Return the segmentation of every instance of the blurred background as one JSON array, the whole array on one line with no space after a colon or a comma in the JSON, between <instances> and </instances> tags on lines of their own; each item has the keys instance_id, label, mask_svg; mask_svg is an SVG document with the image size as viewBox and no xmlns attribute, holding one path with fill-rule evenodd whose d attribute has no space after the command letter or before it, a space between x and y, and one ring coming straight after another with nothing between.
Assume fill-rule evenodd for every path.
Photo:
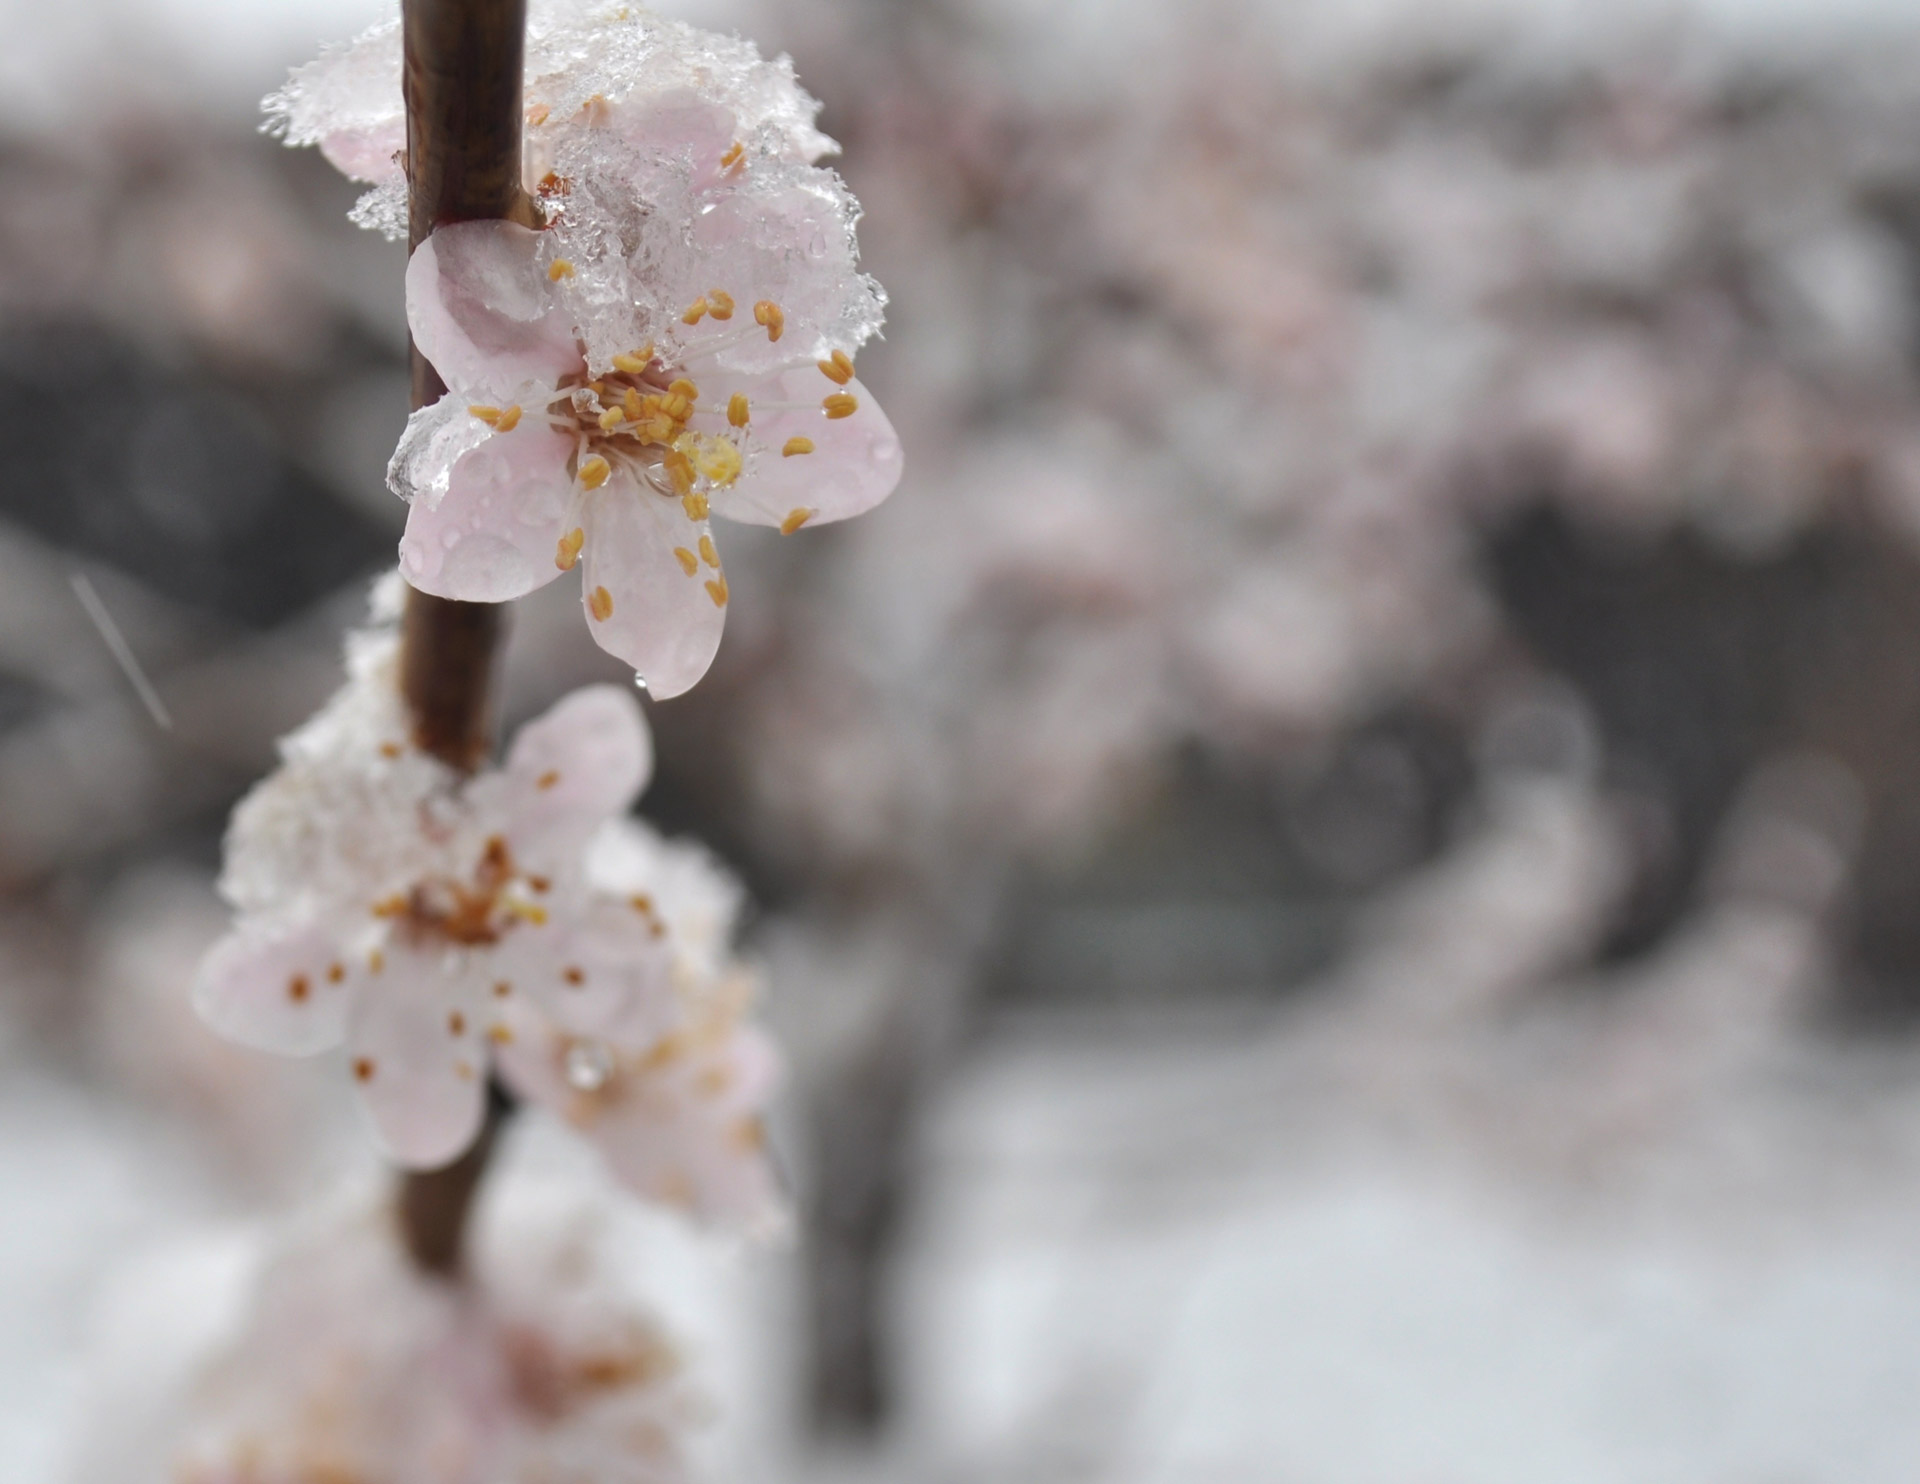
<instances>
[{"instance_id":1,"label":"blurred background","mask_svg":"<svg viewBox=\"0 0 1920 1484\"><path fill-rule=\"evenodd\" d=\"M717 1402L704 1447L718 1477L813 1480L1791 1484L1920 1478L1920 163L1920 15L1899 0L1382 0L1339 8L1289 0L679 0L667 10L792 53L865 207L864 257L893 295L887 336L860 363L908 446L907 482L873 517L795 539L730 532L736 599L719 663L691 697L650 707L663 758L645 813L708 841L749 884L773 1020L793 1060L777 1136L802 1215L789 1249L709 1251L664 1229L651 1237L668 1309ZM376 0L0 2L0 802L0 1476L24 1480L134 1478L94 1453L126 1311L185 1270L155 1257L291 1209L368 1160L336 1067L291 1068L216 1043L186 1006L193 962L224 922L211 886L225 812L339 679L338 644L403 523L381 473L407 410L401 250L346 223L355 187L257 133L257 100L294 64L379 17ZM563 580L514 611L503 726L611 669ZM76 575L120 625L172 721L156 725L86 613ZM527 1129L507 1162L548 1157Z\"/></svg>"}]
</instances>

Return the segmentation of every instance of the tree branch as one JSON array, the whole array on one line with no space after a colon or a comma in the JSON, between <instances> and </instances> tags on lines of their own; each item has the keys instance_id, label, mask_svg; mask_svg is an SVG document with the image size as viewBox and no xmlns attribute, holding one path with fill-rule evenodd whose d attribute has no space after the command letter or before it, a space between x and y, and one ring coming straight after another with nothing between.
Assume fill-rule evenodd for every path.
<instances>
[{"instance_id":1,"label":"tree branch","mask_svg":"<svg viewBox=\"0 0 1920 1484\"><path fill-rule=\"evenodd\" d=\"M465 220L508 219L532 225L534 212L522 186L522 86L526 0L403 0L403 22L410 247L417 247L436 227ZM502 628L499 605L457 602L410 590L403 625L401 679L417 745L460 771L473 771L488 751L493 660ZM459 1273L467 1216L499 1124L511 1104L497 1087L489 1089L485 1127L469 1152L442 1170L407 1174L398 1206L406 1245L421 1270L448 1276ZM415 347L411 353L413 408L435 402L447 388Z\"/></svg>"}]
</instances>

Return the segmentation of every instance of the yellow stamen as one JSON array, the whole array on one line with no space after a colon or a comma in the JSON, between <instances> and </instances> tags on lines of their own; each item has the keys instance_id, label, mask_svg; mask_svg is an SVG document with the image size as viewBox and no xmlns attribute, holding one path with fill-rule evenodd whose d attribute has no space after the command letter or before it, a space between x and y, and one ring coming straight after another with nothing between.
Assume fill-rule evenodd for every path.
<instances>
[{"instance_id":1,"label":"yellow stamen","mask_svg":"<svg viewBox=\"0 0 1920 1484\"><path fill-rule=\"evenodd\" d=\"M603 431L610 431L621 423L625 416L623 407L617 406L604 409L599 418L599 425Z\"/></svg>"},{"instance_id":2,"label":"yellow stamen","mask_svg":"<svg viewBox=\"0 0 1920 1484\"><path fill-rule=\"evenodd\" d=\"M612 596L604 586L597 586L589 596L588 601L589 610L595 620L603 622L611 617L613 610Z\"/></svg>"},{"instance_id":3,"label":"yellow stamen","mask_svg":"<svg viewBox=\"0 0 1920 1484\"><path fill-rule=\"evenodd\" d=\"M290 999L296 1003L305 1001L308 997L310 990L310 982L305 974L296 974L289 980L287 993Z\"/></svg>"},{"instance_id":4,"label":"yellow stamen","mask_svg":"<svg viewBox=\"0 0 1920 1484\"><path fill-rule=\"evenodd\" d=\"M675 492L683 496L690 494L696 481L696 476L693 465L684 453L674 448L663 457L662 466L674 488Z\"/></svg>"},{"instance_id":5,"label":"yellow stamen","mask_svg":"<svg viewBox=\"0 0 1920 1484\"><path fill-rule=\"evenodd\" d=\"M637 390L630 388L623 393L621 405L629 421L638 424L646 419L647 411L644 403Z\"/></svg>"},{"instance_id":6,"label":"yellow stamen","mask_svg":"<svg viewBox=\"0 0 1920 1484\"><path fill-rule=\"evenodd\" d=\"M742 472L743 461L739 448L726 437L688 432L676 441L675 448L688 456L697 472L716 485L724 487L733 483Z\"/></svg>"},{"instance_id":7,"label":"yellow stamen","mask_svg":"<svg viewBox=\"0 0 1920 1484\"><path fill-rule=\"evenodd\" d=\"M805 436L796 436L787 440L782 449L783 457L790 457L812 453L815 448L813 441Z\"/></svg>"},{"instance_id":8,"label":"yellow stamen","mask_svg":"<svg viewBox=\"0 0 1920 1484\"><path fill-rule=\"evenodd\" d=\"M371 1058L361 1057L355 1059L352 1066L353 1074L358 1081L365 1082L370 1081L375 1074L376 1068L375 1062Z\"/></svg>"},{"instance_id":9,"label":"yellow stamen","mask_svg":"<svg viewBox=\"0 0 1920 1484\"><path fill-rule=\"evenodd\" d=\"M745 150L744 143L736 140L721 157L720 162L722 169L728 169L739 163L745 157Z\"/></svg>"},{"instance_id":10,"label":"yellow stamen","mask_svg":"<svg viewBox=\"0 0 1920 1484\"><path fill-rule=\"evenodd\" d=\"M709 567L718 570L720 565L717 550L709 534L702 534L698 544L701 558Z\"/></svg>"},{"instance_id":11,"label":"yellow stamen","mask_svg":"<svg viewBox=\"0 0 1920 1484\"><path fill-rule=\"evenodd\" d=\"M748 425L750 416L749 400L745 394L736 392L730 397L728 405L728 420L731 426L742 429Z\"/></svg>"},{"instance_id":12,"label":"yellow stamen","mask_svg":"<svg viewBox=\"0 0 1920 1484\"><path fill-rule=\"evenodd\" d=\"M464 1035L466 1027L466 1021L464 1016L460 1011L456 1010L449 1013L448 1020L448 1029L450 1034L457 1037Z\"/></svg>"},{"instance_id":13,"label":"yellow stamen","mask_svg":"<svg viewBox=\"0 0 1920 1484\"><path fill-rule=\"evenodd\" d=\"M714 289L708 295L709 312L714 319L722 321L729 320L735 309L735 300L723 290Z\"/></svg>"},{"instance_id":14,"label":"yellow stamen","mask_svg":"<svg viewBox=\"0 0 1920 1484\"><path fill-rule=\"evenodd\" d=\"M550 110L547 104L537 103L527 109L526 116L527 121L530 125L537 126L544 124L550 116Z\"/></svg>"},{"instance_id":15,"label":"yellow stamen","mask_svg":"<svg viewBox=\"0 0 1920 1484\"><path fill-rule=\"evenodd\" d=\"M496 426L498 421L502 414L501 409L488 405L469 405L468 412L477 419L490 426Z\"/></svg>"},{"instance_id":16,"label":"yellow stamen","mask_svg":"<svg viewBox=\"0 0 1920 1484\"><path fill-rule=\"evenodd\" d=\"M514 1038L512 1032L505 1024L495 1023L488 1028L488 1038L496 1044L503 1045L510 1044Z\"/></svg>"},{"instance_id":17,"label":"yellow stamen","mask_svg":"<svg viewBox=\"0 0 1920 1484\"><path fill-rule=\"evenodd\" d=\"M651 345L640 351L618 354L613 357L613 365L617 370L630 375L638 375L643 374L651 358Z\"/></svg>"},{"instance_id":18,"label":"yellow stamen","mask_svg":"<svg viewBox=\"0 0 1920 1484\"><path fill-rule=\"evenodd\" d=\"M828 378L837 384L844 386L852 379L854 369L852 361L843 350L836 349L831 354L831 359L818 361L817 366Z\"/></svg>"},{"instance_id":19,"label":"yellow stamen","mask_svg":"<svg viewBox=\"0 0 1920 1484\"><path fill-rule=\"evenodd\" d=\"M558 785L561 780L561 775L559 771L550 769L542 773L536 781L536 787L542 791L549 790Z\"/></svg>"},{"instance_id":20,"label":"yellow stamen","mask_svg":"<svg viewBox=\"0 0 1920 1484\"><path fill-rule=\"evenodd\" d=\"M579 463L579 477L584 488L588 490L596 489L605 484L611 473L611 467L606 459L598 455L594 455Z\"/></svg>"},{"instance_id":21,"label":"yellow stamen","mask_svg":"<svg viewBox=\"0 0 1920 1484\"><path fill-rule=\"evenodd\" d=\"M522 416L522 408L517 404L508 407L501 412L493 425L496 433L507 433L516 427Z\"/></svg>"},{"instance_id":22,"label":"yellow stamen","mask_svg":"<svg viewBox=\"0 0 1920 1484\"><path fill-rule=\"evenodd\" d=\"M769 300L756 301L754 309L754 317L757 324L767 329L769 342L778 342L784 330L784 315L777 303Z\"/></svg>"},{"instance_id":23,"label":"yellow stamen","mask_svg":"<svg viewBox=\"0 0 1920 1484\"><path fill-rule=\"evenodd\" d=\"M560 258L554 260L547 271L550 281L557 282L564 278L571 278L575 276L575 267L568 259Z\"/></svg>"},{"instance_id":24,"label":"yellow stamen","mask_svg":"<svg viewBox=\"0 0 1920 1484\"><path fill-rule=\"evenodd\" d=\"M686 494L682 501L684 511L690 520L697 522L707 520L709 512L709 502L706 494Z\"/></svg>"},{"instance_id":25,"label":"yellow stamen","mask_svg":"<svg viewBox=\"0 0 1920 1484\"><path fill-rule=\"evenodd\" d=\"M694 301L685 311L682 316L682 322L688 325L695 325L709 312L709 305L707 299L703 297Z\"/></svg>"},{"instance_id":26,"label":"yellow stamen","mask_svg":"<svg viewBox=\"0 0 1920 1484\"><path fill-rule=\"evenodd\" d=\"M557 544L555 563L560 572L571 570L578 561L584 542L584 530L579 527L560 538Z\"/></svg>"},{"instance_id":27,"label":"yellow stamen","mask_svg":"<svg viewBox=\"0 0 1920 1484\"><path fill-rule=\"evenodd\" d=\"M667 393L684 397L690 402L696 402L700 394L697 385L684 377L676 379L669 384Z\"/></svg>"},{"instance_id":28,"label":"yellow stamen","mask_svg":"<svg viewBox=\"0 0 1920 1484\"><path fill-rule=\"evenodd\" d=\"M662 414L679 424L685 422L692 412L692 402L684 395L673 393L663 399L661 406Z\"/></svg>"},{"instance_id":29,"label":"yellow stamen","mask_svg":"<svg viewBox=\"0 0 1920 1484\"><path fill-rule=\"evenodd\" d=\"M724 575L705 582L705 588L716 607L724 607L728 600L728 587Z\"/></svg>"},{"instance_id":30,"label":"yellow stamen","mask_svg":"<svg viewBox=\"0 0 1920 1484\"><path fill-rule=\"evenodd\" d=\"M849 417L858 409L858 398L846 393L834 393L823 399L822 406L829 420L837 420Z\"/></svg>"},{"instance_id":31,"label":"yellow stamen","mask_svg":"<svg viewBox=\"0 0 1920 1484\"><path fill-rule=\"evenodd\" d=\"M673 553L686 575L691 576L696 575L698 568L698 559L694 552L683 547L676 547Z\"/></svg>"},{"instance_id":32,"label":"yellow stamen","mask_svg":"<svg viewBox=\"0 0 1920 1484\"><path fill-rule=\"evenodd\" d=\"M805 507L797 507L788 513L779 526L780 534L787 535L793 534L807 523L815 512Z\"/></svg>"}]
</instances>

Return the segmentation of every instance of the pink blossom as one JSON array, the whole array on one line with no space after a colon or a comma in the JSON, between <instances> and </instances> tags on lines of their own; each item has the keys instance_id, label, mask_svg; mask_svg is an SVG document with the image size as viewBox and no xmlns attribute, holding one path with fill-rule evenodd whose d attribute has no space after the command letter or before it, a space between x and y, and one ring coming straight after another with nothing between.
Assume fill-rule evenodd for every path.
<instances>
[{"instance_id":1,"label":"pink blossom","mask_svg":"<svg viewBox=\"0 0 1920 1484\"><path fill-rule=\"evenodd\" d=\"M703 1217L766 1228L779 1216L780 1196L761 1143L761 1118L779 1071L773 1049L746 1019L756 984L731 954L740 890L697 845L668 841L625 813L651 772L651 742L635 697L618 686L579 689L519 731L503 764L466 780L411 746L397 682L398 639L390 628L351 636L348 685L282 746L283 764L235 810L221 885L238 919L201 965L195 1004L216 1030L252 1047L299 1056L345 1046L348 1066L383 1147L402 1164L429 1168L458 1156L478 1131L490 1065L528 1101L548 1105L597 1143L612 1168L640 1193Z\"/></svg>"},{"instance_id":2,"label":"pink blossom","mask_svg":"<svg viewBox=\"0 0 1920 1484\"><path fill-rule=\"evenodd\" d=\"M401 549L402 571L414 586L442 596L480 602L514 599L581 564L583 603L595 642L634 666L657 696L680 695L704 674L717 648L730 594L710 525L710 515L791 531L861 513L891 493L901 470L900 444L884 414L856 378L844 348L768 351L789 333L785 311L744 273L732 277L738 294L716 287L691 298L673 329L632 345L592 375L559 289L574 265L533 231L490 221L445 227L417 250L408 271L409 319L416 343L453 390L413 417L392 464L390 483L414 504ZM715 255L753 230L756 219L733 213L701 228L715 235Z\"/></svg>"},{"instance_id":3,"label":"pink blossom","mask_svg":"<svg viewBox=\"0 0 1920 1484\"><path fill-rule=\"evenodd\" d=\"M520 1211L508 1231L482 1233L469 1283L453 1286L420 1276L394 1242L386 1214L356 1209L307 1222L270 1254L255 1284L244 1325L191 1386L167 1477L189 1484L315 1484L319 1481L405 1480L409 1484L504 1484L508 1480L589 1479L605 1484L675 1484L686 1477L682 1440L702 1414L671 1341L623 1281L628 1252L608 1239L597 1208L564 1201L558 1211Z\"/></svg>"},{"instance_id":4,"label":"pink blossom","mask_svg":"<svg viewBox=\"0 0 1920 1484\"><path fill-rule=\"evenodd\" d=\"M504 1011L518 999L532 1001L542 1019L574 1031L637 1039L663 1034L673 1022L666 953L651 918L591 896L581 879L581 855L590 834L632 802L651 767L650 742L633 698L604 685L575 692L521 731L503 767L465 784L409 747L400 725L360 756L292 757L237 810L229 841L228 892L243 908L234 928L208 955L196 986L198 1008L215 1028L246 1045L299 1056L346 1044L350 1067L383 1145L403 1164L432 1167L456 1156L478 1131L491 1047L512 1034ZM238 880L270 852L295 857L261 893Z\"/></svg>"}]
</instances>

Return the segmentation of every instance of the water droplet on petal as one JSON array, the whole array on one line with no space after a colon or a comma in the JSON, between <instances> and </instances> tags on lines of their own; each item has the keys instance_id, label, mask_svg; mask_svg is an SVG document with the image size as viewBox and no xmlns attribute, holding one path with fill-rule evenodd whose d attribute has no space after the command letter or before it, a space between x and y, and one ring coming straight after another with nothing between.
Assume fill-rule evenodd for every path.
<instances>
[{"instance_id":1,"label":"water droplet on petal","mask_svg":"<svg viewBox=\"0 0 1920 1484\"><path fill-rule=\"evenodd\" d=\"M605 1045L593 1039L581 1039L573 1042L565 1054L563 1071L567 1083L578 1092L594 1092L605 1086L614 1071L613 1057Z\"/></svg>"},{"instance_id":2,"label":"water droplet on petal","mask_svg":"<svg viewBox=\"0 0 1920 1484\"><path fill-rule=\"evenodd\" d=\"M644 675L636 671L634 675L634 683L637 689L644 691L648 690L648 684Z\"/></svg>"}]
</instances>

